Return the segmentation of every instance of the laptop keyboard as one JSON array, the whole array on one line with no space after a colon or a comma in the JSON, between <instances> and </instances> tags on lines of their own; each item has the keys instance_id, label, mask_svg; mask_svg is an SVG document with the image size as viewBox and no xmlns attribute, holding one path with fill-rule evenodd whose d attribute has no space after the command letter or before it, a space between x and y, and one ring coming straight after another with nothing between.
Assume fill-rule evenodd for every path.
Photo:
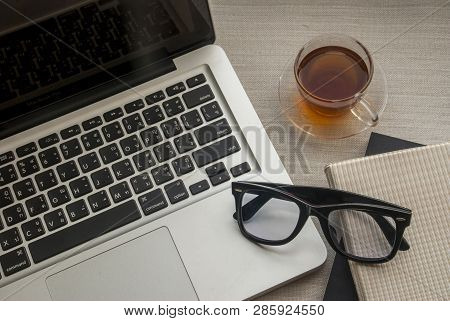
<instances>
[{"instance_id":1,"label":"laptop keyboard","mask_svg":"<svg viewBox=\"0 0 450 321\"><path fill-rule=\"evenodd\" d=\"M235 164L227 170L223 158L242 150L204 74L199 74L154 93L73 125L0 155L0 253L1 277L8 279L12 275L107 233L163 210L222 184L251 170L247 162ZM196 182L186 183L186 177L200 170L204 171L204 177Z\"/></svg>"}]
</instances>

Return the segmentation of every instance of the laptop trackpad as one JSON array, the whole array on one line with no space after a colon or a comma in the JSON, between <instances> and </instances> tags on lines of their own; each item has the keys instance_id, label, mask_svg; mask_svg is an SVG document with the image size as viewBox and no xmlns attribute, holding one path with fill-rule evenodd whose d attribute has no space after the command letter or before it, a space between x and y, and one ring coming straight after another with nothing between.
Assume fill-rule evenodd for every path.
<instances>
[{"instance_id":1,"label":"laptop trackpad","mask_svg":"<svg viewBox=\"0 0 450 321\"><path fill-rule=\"evenodd\" d=\"M53 300L198 300L197 296L178 252L167 228L163 227L158 229L62 271L47 278L47 285Z\"/></svg>"}]
</instances>

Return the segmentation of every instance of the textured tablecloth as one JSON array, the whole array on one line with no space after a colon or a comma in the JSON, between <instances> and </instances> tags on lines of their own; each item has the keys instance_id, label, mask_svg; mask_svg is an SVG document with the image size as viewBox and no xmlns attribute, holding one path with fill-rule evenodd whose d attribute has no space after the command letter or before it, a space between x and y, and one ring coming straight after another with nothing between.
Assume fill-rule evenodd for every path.
<instances>
[{"instance_id":1,"label":"textured tablecloth","mask_svg":"<svg viewBox=\"0 0 450 321\"><path fill-rule=\"evenodd\" d=\"M363 156L366 148L370 131L344 140L326 141L307 136L293 128L287 120L279 117L280 111L278 101L278 79L288 59L311 38L322 33L340 32L350 35L362 41L373 54L386 73L389 94L388 105L379 125L373 131L425 144L439 143L450 140L450 1L417 0L373 1L350 0L346 1L320 0L311 1L289 0L210 0L217 37L216 43L225 49L240 79L293 181L297 184L327 186L323 168L328 163ZM334 254L329 248L328 260L320 269L300 279L259 298L263 300L322 300L328 279Z\"/></svg>"}]
</instances>

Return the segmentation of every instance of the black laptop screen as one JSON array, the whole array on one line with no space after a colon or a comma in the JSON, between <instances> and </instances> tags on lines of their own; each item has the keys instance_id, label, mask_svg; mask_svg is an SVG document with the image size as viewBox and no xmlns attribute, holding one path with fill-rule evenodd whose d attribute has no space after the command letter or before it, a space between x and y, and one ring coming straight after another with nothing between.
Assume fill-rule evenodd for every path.
<instances>
[{"instance_id":1,"label":"black laptop screen","mask_svg":"<svg viewBox=\"0 0 450 321\"><path fill-rule=\"evenodd\" d=\"M78 94L115 79L176 56L205 44L213 42L214 36L207 0L109 0L91 1L69 0L5 0L0 2L0 127L4 127L6 123Z\"/></svg>"}]
</instances>

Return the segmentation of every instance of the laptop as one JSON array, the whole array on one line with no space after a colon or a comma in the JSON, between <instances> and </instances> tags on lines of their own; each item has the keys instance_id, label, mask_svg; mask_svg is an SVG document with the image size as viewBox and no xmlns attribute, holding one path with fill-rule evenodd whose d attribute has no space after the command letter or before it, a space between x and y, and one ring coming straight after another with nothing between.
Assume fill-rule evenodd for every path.
<instances>
[{"instance_id":1,"label":"laptop","mask_svg":"<svg viewBox=\"0 0 450 321\"><path fill-rule=\"evenodd\" d=\"M0 298L4 300L239 300L252 298L319 267L326 259L326 249L313 223L309 220L297 239L283 247L263 247L248 241L242 236L234 219L235 205L230 183L238 180L292 183L222 48L213 44L215 36L207 0L10 1L0 3L0 267Z\"/></svg>"}]
</instances>

